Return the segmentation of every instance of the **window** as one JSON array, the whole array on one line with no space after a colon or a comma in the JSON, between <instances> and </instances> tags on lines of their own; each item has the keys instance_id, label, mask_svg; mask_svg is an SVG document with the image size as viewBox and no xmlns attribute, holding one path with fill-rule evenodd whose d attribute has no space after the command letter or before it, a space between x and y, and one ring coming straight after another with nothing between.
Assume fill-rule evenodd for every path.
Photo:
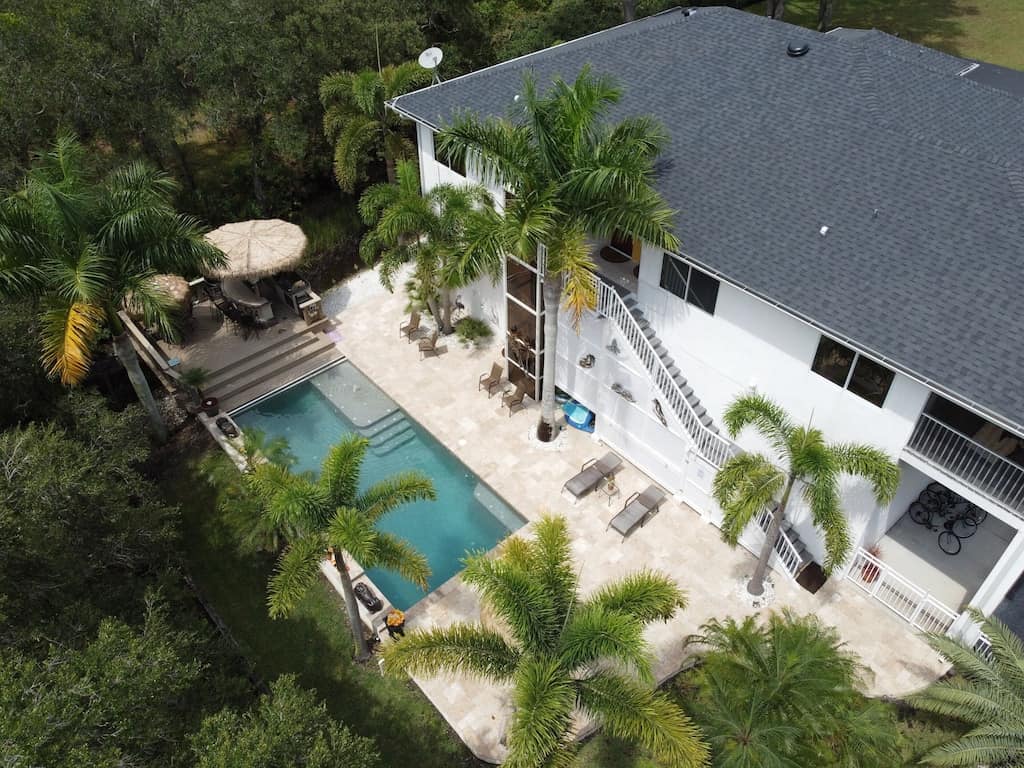
<instances>
[{"instance_id":1,"label":"window","mask_svg":"<svg viewBox=\"0 0 1024 768\"><path fill-rule=\"evenodd\" d=\"M715 311L719 286L718 280L665 252L663 259L660 286L691 304L713 315Z\"/></svg>"},{"instance_id":2,"label":"window","mask_svg":"<svg viewBox=\"0 0 1024 768\"><path fill-rule=\"evenodd\" d=\"M812 371L879 407L883 405L894 378L893 371L828 337L822 335L812 365Z\"/></svg>"}]
</instances>

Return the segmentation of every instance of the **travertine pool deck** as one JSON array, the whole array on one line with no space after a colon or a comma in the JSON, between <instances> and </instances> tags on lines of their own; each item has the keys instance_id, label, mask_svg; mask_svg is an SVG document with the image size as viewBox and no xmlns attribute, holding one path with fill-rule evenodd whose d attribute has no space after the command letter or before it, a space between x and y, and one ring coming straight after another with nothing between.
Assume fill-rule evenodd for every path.
<instances>
[{"instance_id":1,"label":"travertine pool deck","mask_svg":"<svg viewBox=\"0 0 1024 768\"><path fill-rule=\"evenodd\" d=\"M680 669L685 658L683 640L711 617L742 616L751 612L733 594L739 579L753 569L753 555L722 543L718 530L683 503L669 500L658 514L626 540L605 527L630 493L644 489L651 481L629 464L617 476L622 495L611 502L596 492L575 506L560 495L561 485L587 460L607 450L588 435L568 428L554 451L529 440L538 416L536 403L509 417L497 393L491 398L476 388L479 375L489 370L501 346L497 340L482 349L464 349L454 335L446 340L446 352L420 362L416 344L397 338L406 303L403 295L384 295L346 306L336 316L336 343L349 358L530 521L547 511L564 515L570 523L574 556L581 573L581 589L588 593L603 582L642 568L655 568L671 574L688 593L689 606L668 623L652 625L646 633L654 655L656 676L662 681ZM774 607L789 607L801 614L813 614L838 629L847 646L868 668L868 687L871 694L899 696L920 688L944 672L944 664L909 627L846 581L831 580L814 596L780 575L775 578L777 597ZM502 740L510 709L508 691L470 678L442 677L416 681L473 752L482 759L498 763L506 753ZM407 613L410 628L479 620L478 596L456 577L416 605Z\"/></svg>"}]
</instances>

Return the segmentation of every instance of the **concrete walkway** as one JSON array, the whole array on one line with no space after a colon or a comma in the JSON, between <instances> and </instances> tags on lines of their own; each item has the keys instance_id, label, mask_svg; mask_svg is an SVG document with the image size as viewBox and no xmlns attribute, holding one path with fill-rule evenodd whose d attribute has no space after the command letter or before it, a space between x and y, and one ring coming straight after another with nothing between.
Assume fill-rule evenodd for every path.
<instances>
[{"instance_id":1,"label":"concrete walkway","mask_svg":"<svg viewBox=\"0 0 1024 768\"><path fill-rule=\"evenodd\" d=\"M690 604L674 620L648 629L658 680L664 680L679 670L684 659L683 639L711 617L740 616L750 612L734 594L739 581L753 569L754 558L743 549L732 549L722 541L718 530L685 505L671 500L660 513L626 540L605 527L630 493L644 489L650 480L629 465L617 477L623 495L610 502L597 492L575 506L560 495L561 486L587 459L602 454L605 448L583 433L568 428L554 449L531 441L539 407L534 404L510 417L500 405L500 396L477 391L477 380L498 358L499 340L482 349L464 349L454 335L445 341L447 352L420 362L416 346L397 337L406 299L401 295L384 295L347 306L336 315L336 343L350 359L530 521L547 511L564 515L570 522L574 556L581 572L581 588L586 593L603 582L641 568L655 568L672 575L687 592ZM837 627L848 647L867 666L869 691L876 695L903 695L923 686L945 671L941 661L909 627L846 581L831 581L814 596L779 575L775 607L786 606ZM500 762L506 753L502 741L510 709L508 691L470 678L440 677L416 681L473 752L484 761ZM411 628L479 620L478 596L456 577L416 605L407 614Z\"/></svg>"}]
</instances>

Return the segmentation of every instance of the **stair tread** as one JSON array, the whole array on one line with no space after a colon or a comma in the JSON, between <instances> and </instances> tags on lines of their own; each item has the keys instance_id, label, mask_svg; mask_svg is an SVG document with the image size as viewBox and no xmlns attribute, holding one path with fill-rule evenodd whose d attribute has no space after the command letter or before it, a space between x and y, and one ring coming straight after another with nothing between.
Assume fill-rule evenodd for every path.
<instances>
[{"instance_id":1,"label":"stair tread","mask_svg":"<svg viewBox=\"0 0 1024 768\"><path fill-rule=\"evenodd\" d=\"M330 343L326 336L297 334L288 338L293 344L286 346L281 342L264 349L262 353L257 353L248 357L245 364L235 363L219 369L211 375L204 389L213 389L222 388L239 379L243 378L268 363L293 354L303 350L307 350L314 346L322 346L326 343Z\"/></svg>"},{"instance_id":2,"label":"stair tread","mask_svg":"<svg viewBox=\"0 0 1024 768\"><path fill-rule=\"evenodd\" d=\"M238 405L227 406L230 402L239 400L239 395L256 387L260 384L293 369L297 378L334 358L339 359L343 356L332 343L305 351L300 357L284 356L275 360L268 361L268 366L243 379L233 382L229 388L220 390L213 390L207 393L218 398L226 411Z\"/></svg>"}]
</instances>

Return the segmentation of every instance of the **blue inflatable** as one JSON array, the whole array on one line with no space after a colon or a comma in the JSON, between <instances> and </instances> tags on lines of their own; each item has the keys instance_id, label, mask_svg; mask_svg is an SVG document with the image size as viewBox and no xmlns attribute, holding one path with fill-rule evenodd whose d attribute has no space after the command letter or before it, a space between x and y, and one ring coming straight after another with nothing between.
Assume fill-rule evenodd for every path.
<instances>
[{"instance_id":1,"label":"blue inflatable","mask_svg":"<svg viewBox=\"0 0 1024 768\"><path fill-rule=\"evenodd\" d=\"M575 401L571 400L562 405L568 424L575 428L588 433L593 433L595 428L595 415L587 408Z\"/></svg>"}]
</instances>

